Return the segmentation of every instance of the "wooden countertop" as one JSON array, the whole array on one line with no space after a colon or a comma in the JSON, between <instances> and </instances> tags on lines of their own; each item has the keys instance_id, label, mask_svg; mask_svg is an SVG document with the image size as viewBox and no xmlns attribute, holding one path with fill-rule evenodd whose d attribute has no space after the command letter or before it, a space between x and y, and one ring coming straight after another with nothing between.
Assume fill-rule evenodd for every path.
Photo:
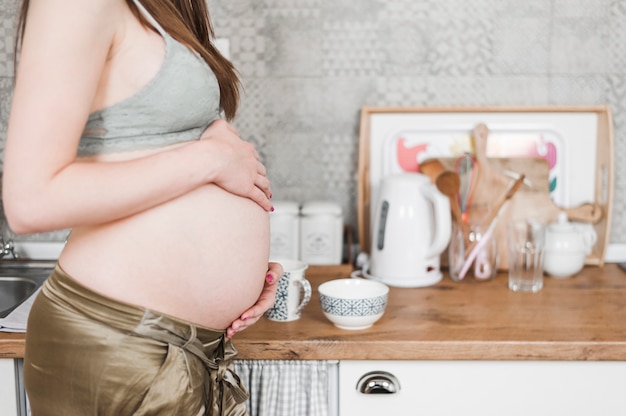
<instances>
[{"instance_id":1,"label":"wooden countertop","mask_svg":"<svg viewBox=\"0 0 626 416\"><path fill-rule=\"evenodd\" d=\"M300 320L286 323L273 322L264 318L253 327L234 336L240 359L363 360L368 359L387 360L626 360L626 274L614 264L607 264L601 268L588 266L575 277L562 280L546 277L543 290L536 294L514 293L508 290L506 273L501 273L491 282L479 282L472 279L461 283L452 282L446 275L440 284L425 288L391 288L388 306L384 316L371 328L359 331L342 330L333 326L322 314L316 289L323 281L346 276L342 271L320 272L318 268L306 273L313 287L313 295ZM0 338L0 358L23 357L24 334L2 334Z\"/></svg>"}]
</instances>

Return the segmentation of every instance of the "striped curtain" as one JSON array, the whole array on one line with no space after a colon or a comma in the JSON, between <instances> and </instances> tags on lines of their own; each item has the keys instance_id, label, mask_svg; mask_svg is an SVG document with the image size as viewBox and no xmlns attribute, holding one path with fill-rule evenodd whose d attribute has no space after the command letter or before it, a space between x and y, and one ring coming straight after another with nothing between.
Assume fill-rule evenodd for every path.
<instances>
[{"instance_id":1,"label":"striped curtain","mask_svg":"<svg viewBox=\"0 0 626 416\"><path fill-rule=\"evenodd\" d=\"M247 403L248 412L250 416L331 416L336 413L330 410L329 406L332 402L329 390L334 383L332 373L337 367L337 362L290 360L234 360L235 370L250 393L250 397Z\"/></svg>"}]
</instances>

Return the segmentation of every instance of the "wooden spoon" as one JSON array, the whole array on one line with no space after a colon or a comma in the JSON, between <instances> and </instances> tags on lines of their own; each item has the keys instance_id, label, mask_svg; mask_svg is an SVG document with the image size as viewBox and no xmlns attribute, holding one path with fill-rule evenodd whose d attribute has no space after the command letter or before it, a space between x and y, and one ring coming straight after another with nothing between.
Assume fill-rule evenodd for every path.
<instances>
[{"instance_id":1,"label":"wooden spoon","mask_svg":"<svg viewBox=\"0 0 626 416\"><path fill-rule=\"evenodd\" d=\"M469 225L463 221L462 214L458 199L460 187L460 178L458 173L447 170L439 159L434 158L422 161L419 166L419 171L429 177L441 193L449 197L450 207L453 219L461 228L466 244L469 244Z\"/></svg>"},{"instance_id":2,"label":"wooden spoon","mask_svg":"<svg viewBox=\"0 0 626 416\"><path fill-rule=\"evenodd\" d=\"M419 172L424 174L430 178L432 183L436 184L437 177L446 170L446 169L442 163L439 159L428 159L421 162L419 166Z\"/></svg>"},{"instance_id":3,"label":"wooden spoon","mask_svg":"<svg viewBox=\"0 0 626 416\"><path fill-rule=\"evenodd\" d=\"M460 178L458 173L447 170L442 172L436 177L435 184L440 192L449 198L452 215L456 222L461 228L465 242L469 245L469 225L463 221L462 214L458 199L460 187Z\"/></svg>"}]
</instances>

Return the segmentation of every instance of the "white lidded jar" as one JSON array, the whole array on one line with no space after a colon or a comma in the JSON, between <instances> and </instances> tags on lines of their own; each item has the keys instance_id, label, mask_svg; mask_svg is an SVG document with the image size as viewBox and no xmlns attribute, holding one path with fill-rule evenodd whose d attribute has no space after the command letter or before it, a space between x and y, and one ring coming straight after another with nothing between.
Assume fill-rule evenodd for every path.
<instances>
[{"instance_id":1,"label":"white lidded jar","mask_svg":"<svg viewBox=\"0 0 626 416\"><path fill-rule=\"evenodd\" d=\"M556 222L548 225L545 234L544 263L544 271L553 277L558 278L568 278L580 272L584 266L587 254L590 254L593 247L597 240L597 233L591 224L575 223L569 222L566 212L559 212Z\"/></svg>"},{"instance_id":2,"label":"white lidded jar","mask_svg":"<svg viewBox=\"0 0 626 416\"><path fill-rule=\"evenodd\" d=\"M342 209L338 204L327 201L309 201L302 204L301 213L300 252L300 259L305 262L311 265L338 265L342 263L343 241L343 226Z\"/></svg>"},{"instance_id":3,"label":"white lidded jar","mask_svg":"<svg viewBox=\"0 0 626 416\"><path fill-rule=\"evenodd\" d=\"M270 259L289 259L298 260L300 251L300 219L299 215L300 207L298 202L285 200L283 201L272 201L274 211L270 213Z\"/></svg>"}]
</instances>

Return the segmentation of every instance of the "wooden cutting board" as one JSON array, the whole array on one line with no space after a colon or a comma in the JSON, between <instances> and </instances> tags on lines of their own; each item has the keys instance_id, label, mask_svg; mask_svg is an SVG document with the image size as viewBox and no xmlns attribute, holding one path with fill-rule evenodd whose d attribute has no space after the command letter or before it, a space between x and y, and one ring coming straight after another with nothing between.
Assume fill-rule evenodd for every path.
<instances>
[{"instance_id":1,"label":"wooden cutting board","mask_svg":"<svg viewBox=\"0 0 626 416\"><path fill-rule=\"evenodd\" d=\"M476 158L480 167L477 183L468 215L472 224L481 224L487 217L495 202L505 193L512 182L521 174L525 175L524 184L503 208L498 219L495 233L497 240L500 260L499 269L508 270L508 259L506 237L506 224L517 219L533 219L546 224L554 222L561 211L566 212L570 220L592 224L598 224L604 217L603 209L599 204L592 202L566 209L555 204L551 198L549 187L549 164L544 158L487 158L486 153L488 130L484 124L479 124L474 130L473 134ZM604 252L604 234L606 230L601 227L595 227L597 233L604 233L598 236L596 245L587 259L587 264L602 264ZM454 170L454 159L440 159L445 168ZM448 264L445 252L441 263Z\"/></svg>"}]
</instances>

